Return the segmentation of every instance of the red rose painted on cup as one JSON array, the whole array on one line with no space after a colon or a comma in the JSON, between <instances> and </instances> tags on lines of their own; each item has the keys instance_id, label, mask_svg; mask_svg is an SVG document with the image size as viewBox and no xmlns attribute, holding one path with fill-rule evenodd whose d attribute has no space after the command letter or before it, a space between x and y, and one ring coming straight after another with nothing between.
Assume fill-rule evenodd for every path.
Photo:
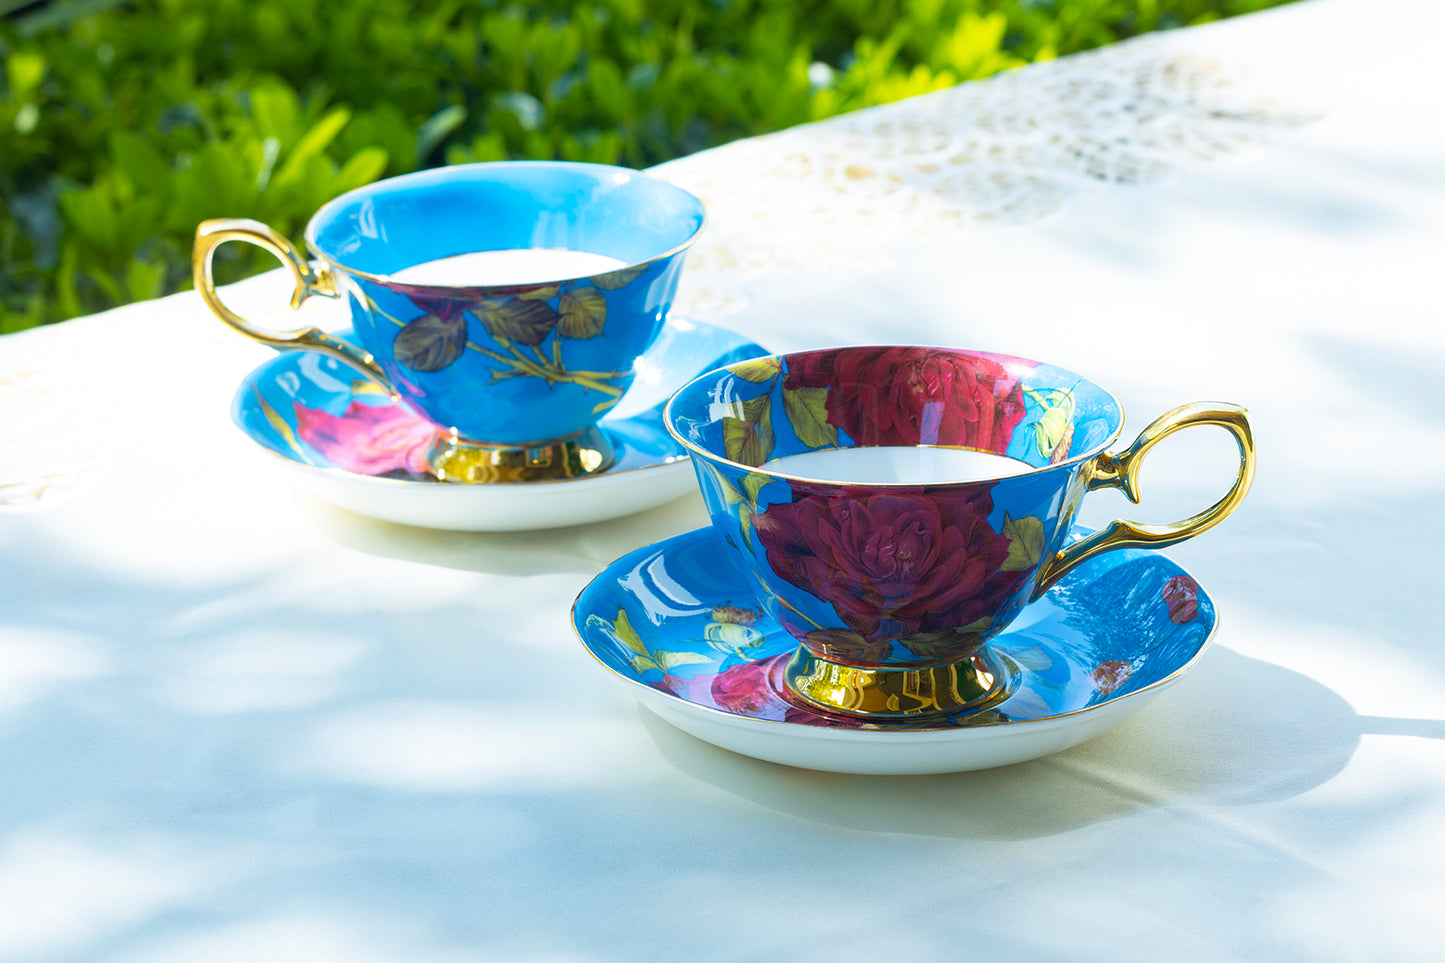
<instances>
[{"instance_id":1,"label":"red rose painted on cup","mask_svg":"<svg viewBox=\"0 0 1445 963\"><path fill-rule=\"evenodd\" d=\"M1126 449L1108 450L1123 426L1122 406L1108 391L1070 371L1039 362L970 350L905 346L858 346L807 351L738 363L703 375L674 394L663 414L669 431L689 450L719 543L749 575L761 607L800 644L780 673L788 701L863 719L899 719L987 711L1006 695L1014 667L989 644L1017 615L1083 562L1110 551L1132 547L1160 548L1193 537L1218 523L1242 501L1255 472L1252 434L1246 410L1223 402L1182 405L1153 420ZM1070 530L1087 492L1112 487L1139 501L1138 469L1153 446L1178 431L1198 425L1225 429L1240 450L1239 475L1226 495L1202 511L1172 525L1146 525L1122 519L1073 539ZM957 477L934 473L939 453L897 451L908 447L967 449L1004 456L1010 463L961 459ZM1199 604L1191 583L1176 581L1162 599L1176 623L1194 618ZM1092 681L1103 691L1123 681L1124 664L1103 666ZM862 452L837 459L835 449L890 448L889 452ZM720 699L750 698L724 687Z\"/></svg>"},{"instance_id":2,"label":"red rose painted on cup","mask_svg":"<svg viewBox=\"0 0 1445 963\"><path fill-rule=\"evenodd\" d=\"M1019 382L997 358L982 354L966 355L913 347L885 347L836 353L810 352L789 366L783 389L828 388L826 407L829 423L846 432L859 445L947 445L1003 453L1026 410Z\"/></svg>"},{"instance_id":3,"label":"red rose painted on cup","mask_svg":"<svg viewBox=\"0 0 1445 963\"><path fill-rule=\"evenodd\" d=\"M1013 594L1020 573L1000 570L1009 557L1011 541L987 524L993 506L987 489L975 486L944 494L925 494L920 490L810 492L796 485L794 502L771 505L752 521L773 571L781 578L831 604L839 617L860 638L854 651L839 641L839 633L830 633L829 657L837 661L878 662L876 641L897 639L907 648L911 636L936 634L988 622ZM914 652L918 658L901 661L934 661L933 653ZM968 653L966 643L953 653L954 659Z\"/></svg>"}]
</instances>

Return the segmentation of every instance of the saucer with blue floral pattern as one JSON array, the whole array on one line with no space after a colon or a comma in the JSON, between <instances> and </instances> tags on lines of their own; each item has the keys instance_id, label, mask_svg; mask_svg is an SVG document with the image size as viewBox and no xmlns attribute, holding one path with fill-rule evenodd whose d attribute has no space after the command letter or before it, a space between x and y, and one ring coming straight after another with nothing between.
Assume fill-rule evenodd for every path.
<instances>
[{"instance_id":1,"label":"saucer with blue floral pattern","mask_svg":"<svg viewBox=\"0 0 1445 963\"><path fill-rule=\"evenodd\" d=\"M313 351L285 351L257 368L244 379L233 400L232 419L251 440L272 455L298 486L331 504L378 519L422 527L467 531L525 530L575 525L623 516L682 496L696 487L687 453L664 429L661 409L672 391L698 375L723 365L767 354L765 349L728 328L670 317L654 345L637 361L635 380L620 404L599 423L618 455L614 464L602 472L573 479L511 483L464 484L441 482L428 472L425 454L438 439L440 429L343 363Z\"/></svg>"},{"instance_id":2,"label":"saucer with blue floral pattern","mask_svg":"<svg viewBox=\"0 0 1445 963\"><path fill-rule=\"evenodd\" d=\"M1205 651L1217 624L1213 602L1190 575L1159 551L1116 550L1085 562L1032 604L992 644L1017 671L1016 685L1007 699L982 713L907 723L872 723L805 708L783 688L782 670L798 643L759 609L751 589L710 527L685 533L632 552L613 563L583 590L573 608L574 628L590 654L653 713L698 738L745 755L802 768L866 774L924 774L981 769L1024 761L1067 749L1115 727L1185 675Z\"/></svg>"}]
</instances>

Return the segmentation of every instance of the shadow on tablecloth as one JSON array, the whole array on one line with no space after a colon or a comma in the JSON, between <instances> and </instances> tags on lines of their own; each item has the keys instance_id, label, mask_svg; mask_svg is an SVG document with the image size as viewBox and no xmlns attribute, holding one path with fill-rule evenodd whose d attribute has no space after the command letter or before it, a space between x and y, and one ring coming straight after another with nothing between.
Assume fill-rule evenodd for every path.
<instances>
[{"instance_id":1,"label":"shadow on tablecloth","mask_svg":"<svg viewBox=\"0 0 1445 963\"><path fill-rule=\"evenodd\" d=\"M862 776L808 771L748 758L699 741L645 711L638 712L660 751L680 771L758 805L804 819L855 830L955 838L1002 840L1049 836L1147 809L1176 808L1200 813L1291 798L1325 783L1347 766L1363 734L1380 734L1445 739L1445 720L1393 719L1358 715L1336 692L1301 674L1215 646L1193 674L1115 730L1052 757L990 770L931 776Z\"/></svg>"}]
</instances>

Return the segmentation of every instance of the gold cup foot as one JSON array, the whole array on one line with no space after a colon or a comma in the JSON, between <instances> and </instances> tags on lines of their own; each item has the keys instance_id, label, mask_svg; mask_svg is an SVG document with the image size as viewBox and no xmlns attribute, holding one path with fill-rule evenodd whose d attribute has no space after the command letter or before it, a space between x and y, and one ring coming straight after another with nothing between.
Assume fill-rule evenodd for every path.
<instances>
[{"instance_id":1,"label":"gold cup foot","mask_svg":"<svg viewBox=\"0 0 1445 963\"><path fill-rule=\"evenodd\" d=\"M568 440L533 447L485 445L454 436L445 436L428 452L428 461L434 475L442 481L460 483L518 483L566 480L601 472L616 461L615 449L600 428L595 426Z\"/></svg>"},{"instance_id":2,"label":"gold cup foot","mask_svg":"<svg viewBox=\"0 0 1445 963\"><path fill-rule=\"evenodd\" d=\"M824 661L800 647L784 670L784 681L791 693L813 708L876 721L911 719L930 716L966 714L982 711L1003 701L1012 693L1016 673L1010 672L1007 662L983 648L970 658L946 665L903 669L862 668Z\"/></svg>"}]
</instances>

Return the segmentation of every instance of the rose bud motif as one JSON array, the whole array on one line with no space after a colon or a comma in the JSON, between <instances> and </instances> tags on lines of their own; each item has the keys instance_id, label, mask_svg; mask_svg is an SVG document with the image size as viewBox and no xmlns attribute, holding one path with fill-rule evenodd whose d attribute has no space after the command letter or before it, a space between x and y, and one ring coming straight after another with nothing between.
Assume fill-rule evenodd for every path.
<instances>
[{"instance_id":1,"label":"rose bud motif","mask_svg":"<svg viewBox=\"0 0 1445 963\"><path fill-rule=\"evenodd\" d=\"M784 389L827 388L827 421L848 434L858 445L904 445L923 444L961 446L1003 454L1025 413L1024 397L1018 382L999 361L988 357L972 357L916 347L892 347L804 355L790 363Z\"/></svg>"},{"instance_id":2,"label":"rose bud motif","mask_svg":"<svg viewBox=\"0 0 1445 963\"><path fill-rule=\"evenodd\" d=\"M1163 587L1161 595L1167 607L1170 620L1176 624L1184 624L1196 618L1198 605L1198 583L1189 576L1181 575L1170 578Z\"/></svg>"},{"instance_id":3,"label":"rose bud motif","mask_svg":"<svg viewBox=\"0 0 1445 963\"><path fill-rule=\"evenodd\" d=\"M968 631L981 632L1008 600L1023 571L1000 571L1009 554L1010 539L994 530L986 521L993 507L989 489L976 487L950 492L871 491L864 489L809 490L806 485L794 484L794 502L772 504L752 522L770 566L782 579L829 602L848 630L860 637L860 646L849 646L847 632L829 632L830 659L869 663L883 660L879 641L898 640L906 649L912 636L920 643L911 662L928 662L947 657L947 647L965 645Z\"/></svg>"},{"instance_id":4,"label":"rose bud motif","mask_svg":"<svg viewBox=\"0 0 1445 963\"><path fill-rule=\"evenodd\" d=\"M1090 674L1089 678L1095 689L1102 695L1111 694L1126 682L1133 672L1133 668L1130 663L1117 660L1109 660L1099 663Z\"/></svg>"}]
</instances>

